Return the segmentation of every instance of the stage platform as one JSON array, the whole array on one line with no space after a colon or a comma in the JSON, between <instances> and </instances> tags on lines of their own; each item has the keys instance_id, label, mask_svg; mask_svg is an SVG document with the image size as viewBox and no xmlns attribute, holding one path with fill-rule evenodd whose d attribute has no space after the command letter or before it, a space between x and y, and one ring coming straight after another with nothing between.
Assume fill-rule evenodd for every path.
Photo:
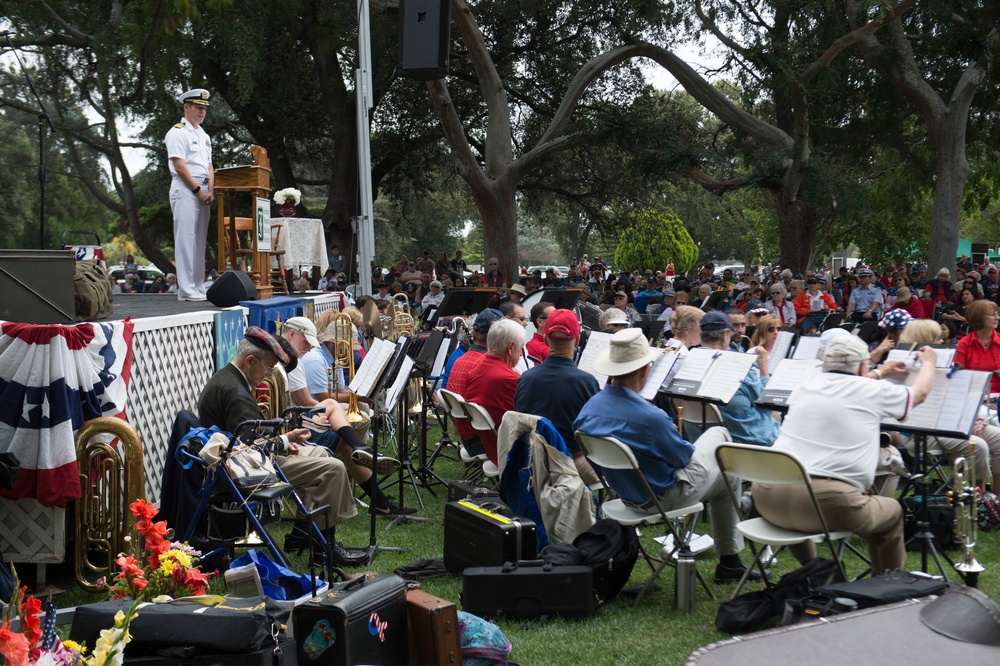
<instances>
[{"instance_id":1,"label":"stage platform","mask_svg":"<svg viewBox=\"0 0 1000 666\"><path fill-rule=\"evenodd\" d=\"M248 307L219 308L208 302L181 302L172 294L118 294L113 296L114 314L96 323L108 323L130 319L132 326L132 359L125 411L128 421L137 431L141 440L146 481L146 499L159 503L167 445L175 416L184 408L195 412L201 389L218 368L230 359L252 313ZM62 561L65 555L65 508L44 506L32 499L0 500L0 543L7 561L41 563ZM340 310L344 294L320 293L291 294L298 311L313 319L329 308ZM256 316L269 320L264 325L272 331L274 316L288 317L287 305L279 312L266 310L262 301Z\"/></svg>"}]
</instances>

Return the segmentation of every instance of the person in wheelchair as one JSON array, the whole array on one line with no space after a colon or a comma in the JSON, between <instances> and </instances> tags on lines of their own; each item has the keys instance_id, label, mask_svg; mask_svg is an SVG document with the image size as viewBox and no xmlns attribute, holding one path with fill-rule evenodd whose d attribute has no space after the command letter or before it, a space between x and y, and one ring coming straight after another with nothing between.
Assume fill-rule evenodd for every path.
<instances>
[{"instance_id":1,"label":"person in wheelchair","mask_svg":"<svg viewBox=\"0 0 1000 666\"><path fill-rule=\"evenodd\" d=\"M330 505L328 518L320 518L318 524L330 523L327 538L334 563L343 566L360 565L366 561L367 555L349 553L335 538L335 525L356 515L357 511L346 466L325 447L306 445L311 431L307 428L296 428L280 436L283 453L276 456L276 461L309 510L324 505ZM235 359L212 376L203 389L198 404L199 420L204 427L215 426L232 433L241 422L262 418L252 390L271 372L279 361L286 367L292 367L290 358L274 337L257 327L250 327L238 347ZM304 520L299 520L284 542L285 550L296 550L309 542L307 526Z\"/></svg>"}]
</instances>

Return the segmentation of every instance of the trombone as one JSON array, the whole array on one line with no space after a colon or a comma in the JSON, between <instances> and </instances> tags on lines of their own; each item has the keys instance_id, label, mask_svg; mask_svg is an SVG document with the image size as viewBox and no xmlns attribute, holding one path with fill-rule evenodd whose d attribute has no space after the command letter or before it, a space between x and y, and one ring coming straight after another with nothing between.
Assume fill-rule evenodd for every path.
<instances>
[{"instance_id":1,"label":"trombone","mask_svg":"<svg viewBox=\"0 0 1000 666\"><path fill-rule=\"evenodd\" d=\"M355 371L353 342L355 338L353 322L349 314L341 313L335 317L333 322L334 332L334 361L332 366L328 368L328 391L335 400L339 389L339 370L345 370L347 382L352 381ZM348 399L348 409L346 413L347 420L358 433L360 438L366 431L370 420L359 408L357 397L352 391Z\"/></svg>"},{"instance_id":2,"label":"trombone","mask_svg":"<svg viewBox=\"0 0 1000 666\"><path fill-rule=\"evenodd\" d=\"M410 310L408 297L403 293L398 293L393 296L390 302L390 312L392 315L390 339L396 341L402 337L411 337L415 331L415 322ZM402 301L399 306L396 305L397 301Z\"/></svg>"}]
</instances>

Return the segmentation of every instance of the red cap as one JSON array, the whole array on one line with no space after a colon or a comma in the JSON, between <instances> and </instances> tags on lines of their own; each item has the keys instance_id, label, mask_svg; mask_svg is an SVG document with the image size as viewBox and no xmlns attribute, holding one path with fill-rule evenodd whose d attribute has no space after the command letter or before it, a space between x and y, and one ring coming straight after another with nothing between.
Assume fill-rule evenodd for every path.
<instances>
[{"instance_id":1,"label":"red cap","mask_svg":"<svg viewBox=\"0 0 1000 666\"><path fill-rule=\"evenodd\" d=\"M567 309L556 309L551 312L546 320L545 333L545 337L555 340L566 340L578 338L581 332L580 325L575 312Z\"/></svg>"}]
</instances>

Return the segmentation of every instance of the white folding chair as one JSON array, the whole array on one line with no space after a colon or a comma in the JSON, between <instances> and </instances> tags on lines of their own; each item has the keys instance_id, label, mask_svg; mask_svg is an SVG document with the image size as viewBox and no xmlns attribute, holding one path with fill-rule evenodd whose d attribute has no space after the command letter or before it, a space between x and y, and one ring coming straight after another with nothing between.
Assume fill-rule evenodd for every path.
<instances>
[{"instance_id":1,"label":"white folding chair","mask_svg":"<svg viewBox=\"0 0 1000 666\"><path fill-rule=\"evenodd\" d=\"M652 498L652 507L645 509L628 504L620 498L604 501L601 505L601 515L626 526L637 527L643 525L664 525L673 538L673 546L662 548L662 558L657 566L640 541L640 551L653 572L638 594L634 605L638 605L644 595L655 582L663 568L668 565L674 566L673 556L681 547L686 547L697 521L698 514L705 509L701 502L670 510L663 506L645 478L631 449L625 444L615 438L588 435L582 431L575 431L575 437L578 444L596 469L631 470L641 480L648 496ZM675 519L693 516L687 528L678 533L674 525ZM713 601L715 597L700 571L696 569L697 578ZM605 488L612 491L602 473L601 478Z\"/></svg>"},{"instance_id":2,"label":"white folding chair","mask_svg":"<svg viewBox=\"0 0 1000 666\"><path fill-rule=\"evenodd\" d=\"M758 446L732 443L720 445L716 450L716 459L723 474L728 474L747 481L760 483L804 485L822 527L821 531L810 533L781 528L760 517L743 520L736 526L739 532L750 541L754 557L733 593L734 598L738 595L753 567L757 566L762 573L766 586L771 587L761 560L764 549L753 548L753 543L768 545L775 549L775 556L787 546L811 541L818 544L827 543L840 574L847 580L842 556L845 545L850 547L847 541L853 534L848 531L830 531L813 490L810 477L802 463L793 455L787 452ZM739 511L739 499L729 487L732 500ZM854 552L867 561L858 551L851 547ZM837 541L841 542L840 547L835 546Z\"/></svg>"},{"instance_id":3,"label":"white folding chair","mask_svg":"<svg viewBox=\"0 0 1000 666\"><path fill-rule=\"evenodd\" d=\"M481 406L475 403L464 401L463 406L473 428L479 432L490 432L496 441L497 433L497 428L488 412ZM495 478L499 476L499 470L497 465L487 459L486 458L482 464L483 473L489 478Z\"/></svg>"},{"instance_id":4,"label":"white folding chair","mask_svg":"<svg viewBox=\"0 0 1000 666\"><path fill-rule=\"evenodd\" d=\"M482 476L497 477L500 471L488 459L485 453L474 455L467 450L464 444L460 444L459 449L460 458L466 466L466 471L462 478L463 481L473 482L481 480ZM456 393L441 388L439 392L443 404L447 406L447 410L453 421L460 419L470 419L466 408L467 404L463 397ZM487 470L487 462L493 469ZM492 476L488 471L493 471Z\"/></svg>"},{"instance_id":5,"label":"white folding chair","mask_svg":"<svg viewBox=\"0 0 1000 666\"><path fill-rule=\"evenodd\" d=\"M681 427L681 432L684 438L691 442L696 441L708 428L719 425L724 426L721 413L716 405L699 401L674 398L673 401L676 412L680 415Z\"/></svg>"}]
</instances>

